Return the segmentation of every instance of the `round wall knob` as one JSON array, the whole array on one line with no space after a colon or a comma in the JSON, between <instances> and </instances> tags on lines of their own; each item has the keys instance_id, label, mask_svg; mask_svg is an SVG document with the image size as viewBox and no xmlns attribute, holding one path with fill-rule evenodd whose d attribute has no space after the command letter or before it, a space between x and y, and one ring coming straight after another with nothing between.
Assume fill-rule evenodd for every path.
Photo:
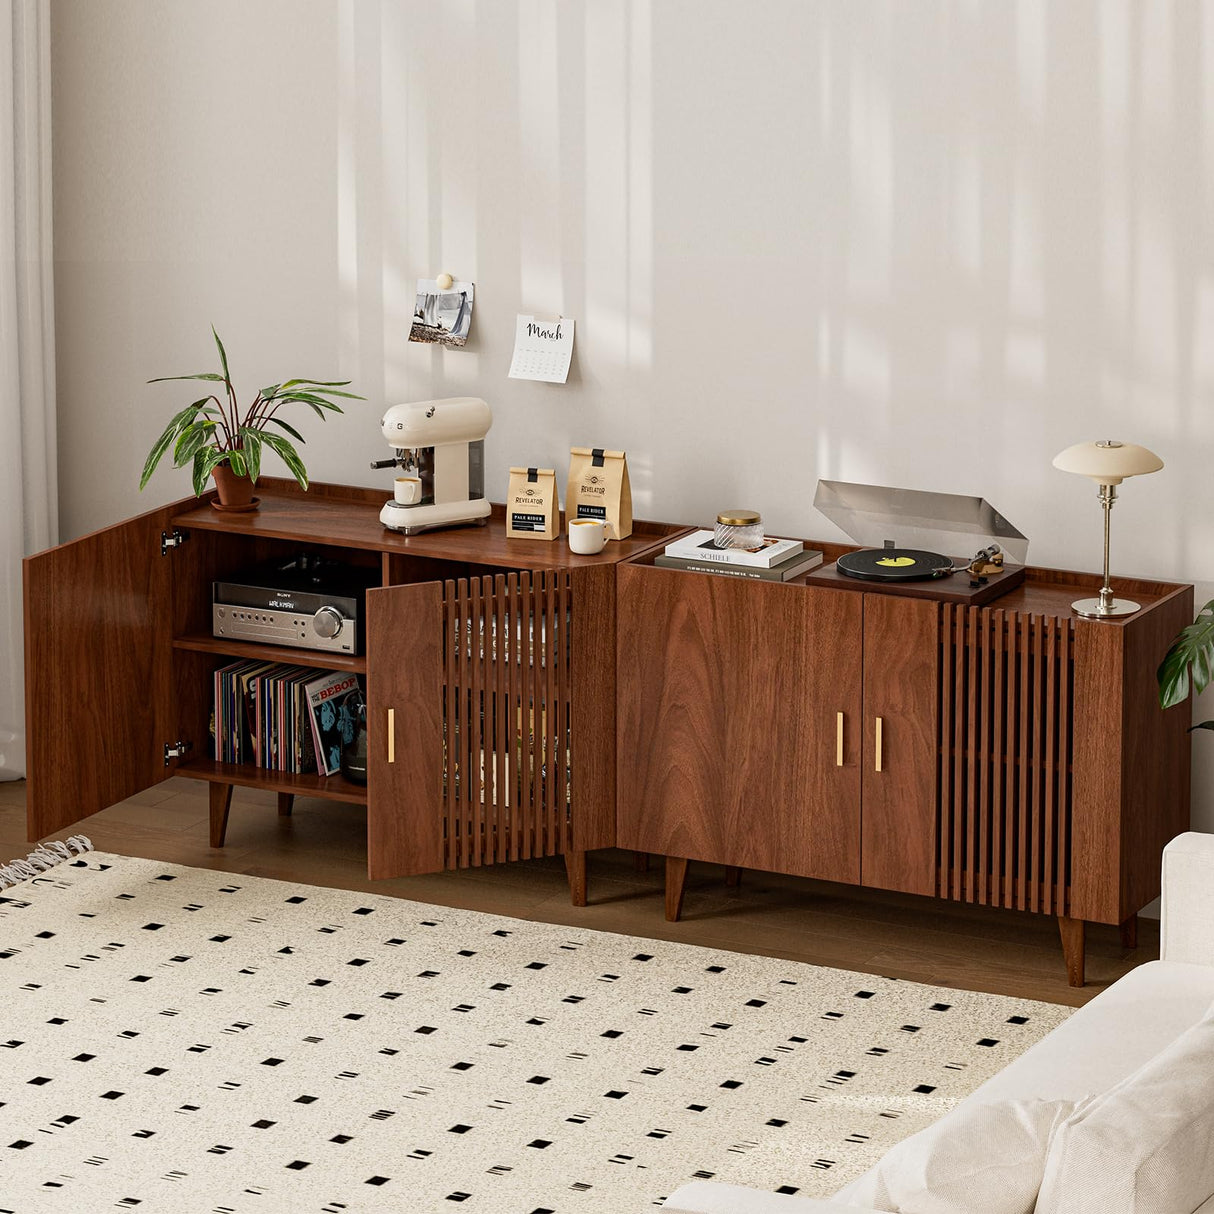
<instances>
[{"instance_id":1,"label":"round wall knob","mask_svg":"<svg viewBox=\"0 0 1214 1214\"><path fill-rule=\"evenodd\" d=\"M323 606L315 613L313 619L313 628L317 635L325 639L331 639L339 635L344 624L344 618L338 610L330 606Z\"/></svg>"},{"instance_id":2,"label":"round wall knob","mask_svg":"<svg viewBox=\"0 0 1214 1214\"><path fill-rule=\"evenodd\" d=\"M448 273L445 272L438 275L436 282L437 287L441 290L449 290L453 285L453 277Z\"/></svg>"}]
</instances>

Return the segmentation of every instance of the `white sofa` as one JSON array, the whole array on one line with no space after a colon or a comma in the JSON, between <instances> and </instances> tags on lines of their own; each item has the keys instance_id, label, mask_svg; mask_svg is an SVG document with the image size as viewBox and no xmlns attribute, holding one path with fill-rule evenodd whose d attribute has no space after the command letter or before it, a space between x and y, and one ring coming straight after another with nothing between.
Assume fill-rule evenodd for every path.
<instances>
[{"instance_id":1,"label":"white sofa","mask_svg":"<svg viewBox=\"0 0 1214 1214\"><path fill-rule=\"evenodd\" d=\"M1164 852L1161 921L1161 959L1136 968L1090 1002L941 1119L941 1129L971 1102L1015 1099L1078 1100L1091 1093L1103 1091L1129 1075L1207 1015L1214 1000L1214 835L1186 833L1169 843ZM862 1185L863 1176L827 1200L774 1194L750 1188L712 1182L696 1182L681 1186L661 1207L671 1214L853 1214L871 1208L848 1200L848 1192ZM1196 1212L1214 1214L1214 1197Z\"/></svg>"}]
</instances>

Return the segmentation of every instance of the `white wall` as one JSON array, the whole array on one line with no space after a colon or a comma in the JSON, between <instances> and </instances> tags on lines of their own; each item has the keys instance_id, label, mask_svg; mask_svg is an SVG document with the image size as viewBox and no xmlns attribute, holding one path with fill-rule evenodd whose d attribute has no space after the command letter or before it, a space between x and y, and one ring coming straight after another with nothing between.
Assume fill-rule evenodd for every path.
<instances>
[{"instance_id":1,"label":"white wall","mask_svg":"<svg viewBox=\"0 0 1214 1214\"><path fill-rule=\"evenodd\" d=\"M810 504L820 475L986 495L1031 537L1034 564L1096 567L1100 520L1092 486L1050 469L1051 456L1076 440L1109 436L1146 443L1166 459L1165 472L1126 484L1115 522L1115 570L1198 581L1199 602L1214 594L1214 522L1206 494L1214 370L1214 9L1199 3L803 0L455 0L379 3L374 0L54 0L54 113L62 512L67 536L133 513L143 455L184 392L147 378L211 367L210 323L225 337L238 383L250 388L292 374L351 379L369 401L327 425L301 418L314 478L387 485L366 463L386 453L374 425L383 402L468 393L485 396L496 413L487 448L491 494L501 497L510 463L556 465L562 484L572 441L628 449L638 514L701 523L726 503L758 506L772 531L834 536ZM406 343L414 280L444 270L477 281L472 341L460 352ZM561 311L578 322L574 368L566 388L507 380L514 314ZM1214 829L1209 746L1198 736L1197 821ZM148 505L188 492L186 474L160 472L144 496Z\"/></svg>"}]
</instances>

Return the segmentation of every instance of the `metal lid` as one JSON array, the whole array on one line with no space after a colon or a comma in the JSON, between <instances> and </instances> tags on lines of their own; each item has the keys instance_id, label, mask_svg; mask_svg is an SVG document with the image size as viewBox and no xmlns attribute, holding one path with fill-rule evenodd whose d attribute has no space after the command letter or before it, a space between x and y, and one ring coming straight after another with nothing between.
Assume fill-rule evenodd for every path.
<instances>
[{"instance_id":1,"label":"metal lid","mask_svg":"<svg viewBox=\"0 0 1214 1214\"><path fill-rule=\"evenodd\" d=\"M895 541L898 547L918 548L956 557L970 554L977 548L997 542L1013 565L1027 562L1028 539L984 498L835 481L819 480L814 502L815 507L858 543L866 547L880 547L887 541Z\"/></svg>"},{"instance_id":2,"label":"metal lid","mask_svg":"<svg viewBox=\"0 0 1214 1214\"><path fill-rule=\"evenodd\" d=\"M759 512L742 509L731 509L719 513L716 520L718 524L732 526L748 526L757 525L762 521Z\"/></svg>"}]
</instances>

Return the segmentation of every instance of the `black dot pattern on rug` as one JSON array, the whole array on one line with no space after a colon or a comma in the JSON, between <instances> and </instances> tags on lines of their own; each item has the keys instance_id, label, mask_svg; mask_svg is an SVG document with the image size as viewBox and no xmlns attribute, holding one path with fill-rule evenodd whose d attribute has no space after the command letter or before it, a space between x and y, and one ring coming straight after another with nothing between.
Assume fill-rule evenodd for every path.
<instances>
[{"instance_id":1,"label":"black dot pattern on rug","mask_svg":"<svg viewBox=\"0 0 1214 1214\"><path fill-rule=\"evenodd\" d=\"M0 999L6 1079L0 1152L22 1164L6 1169L0 1207L42 1209L48 1191L65 1210L186 1208L247 1214L278 1208L297 1214L379 1214L452 1208L483 1214L604 1214L653 1208L688 1179L714 1179L797 1196L830 1196L902 1138L927 1125L1066 1017L1067 1009L651 940L521 922L390 898L93 854L0 896Z\"/></svg>"}]
</instances>

